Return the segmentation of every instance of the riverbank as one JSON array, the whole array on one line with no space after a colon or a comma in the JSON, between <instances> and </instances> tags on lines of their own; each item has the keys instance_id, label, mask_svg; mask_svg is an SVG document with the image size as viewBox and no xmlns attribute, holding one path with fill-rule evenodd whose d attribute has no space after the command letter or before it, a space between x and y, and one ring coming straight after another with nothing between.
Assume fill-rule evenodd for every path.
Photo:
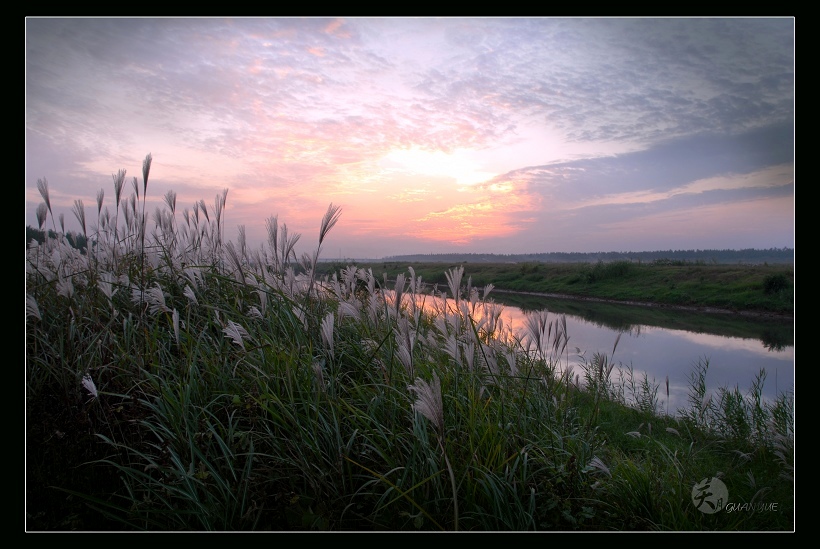
<instances>
[{"instance_id":1,"label":"riverbank","mask_svg":"<svg viewBox=\"0 0 820 549\"><path fill-rule=\"evenodd\" d=\"M563 297L579 300L593 300L650 307L667 307L698 311L763 317L770 316L794 318L794 270L792 265L755 265L643 263L619 261L610 263L466 263L456 265L432 262L385 262L360 265L365 268L371 268L378 279L386 275L390 281L410 268L426 283L446 288L447 282L445 272L455 266L463 266L465 278L469 277L472 285L480 288L492 284L497 292L512 292L559 298ZM321 275L339 272L346 264L330 262L317 267Z\"/></svg>"},{"instance_id":2,"label":"riverbank","mask_svg":"<svg viewBox=\"0 0 820 549\"><path fill-rule=\"evenodd\" d=\"M347 275L332 294L311 294L308 285L287 284L291 273L250 267L238 281L228 255L199 270L193 290L146 295L150 307L119 292L104 300L97 291L76 292L67 300L62 287L47 281L88 273L88 261L66 262L63 256L36 248L27 252L26 301L26 531L599 531L793 531L794 392L764 400L762 372L745 392L736 384L711 390L710 356L689 364L683 386L672 377L644 376L616 357L578 348L567 330L532 327L527 338L508 337L507 325L456 307L434 316L417 314L411 307L386 307L370 273L360 271ZM718 471L734 502L763 501L766 513L709 513L698 511L701 484ZM121 253L91 264L95 280L103 281L116 257L123 273L143 269L140 255ZM460 269L451 269L445 289L451 295L471 295L479 284ZM178 273L168 268L149 271L158 288L179 288ZM411 304L419 303L416 279L400 286ZM614 305L567 300L559 306L623 309ZM681 354L677 346L663 346L660 364L669 373L667 359ZM670 399L684 391L687 403L669 408ZM570 367L569 353L586 358ZM256 280L271 281L261 295ZM788 334L773 341L788 346Z\"/></svg>"},{"instance_id":3,"label":"riverbank","mask_svg":"<svg viewBox=\"0 0 820 549\"><path fill-rule=\"evenodd\" d=\"M711 314L720 314L735 315L753 318L770 318L782 320L794 320L793 312L778 312L754 310L737 310L705 306L691 306L642 301L610 299L606 298L565 294L521 291L494 288L492 292L515 295L526 295L544 298L559 299L616 304L617 305L625 305L654 308L669 309Z\"/></svg>"}]
</instances>

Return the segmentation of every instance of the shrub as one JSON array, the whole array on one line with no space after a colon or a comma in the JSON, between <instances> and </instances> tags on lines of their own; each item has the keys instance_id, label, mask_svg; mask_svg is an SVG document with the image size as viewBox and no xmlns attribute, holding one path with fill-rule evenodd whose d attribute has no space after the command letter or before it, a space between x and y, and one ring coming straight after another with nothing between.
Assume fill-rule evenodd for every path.
<instances>
[{"instance_id":1,"label":"shrub","mask_svg":"<svg viewBox=\"0 0 820 549\"><path fill-rule=\"evenodd\" d=\"M778 293L784 290L788 287L788 278L782 273L768 275L764 280L763 286L765 294L773 294Z\"/></svg>"},{"instance_id":2,"label":"shrub","mask_svg":"<svg viewBox=\"0 0 820 549\"><path fill-rule=\"evenodd\" d=\"M591 283L596 282L613 279L626 276L632 272L634 267L631 261L618 261L607 263L599 261L587 274L587 281Z\"/></svg>"}]
</instances>

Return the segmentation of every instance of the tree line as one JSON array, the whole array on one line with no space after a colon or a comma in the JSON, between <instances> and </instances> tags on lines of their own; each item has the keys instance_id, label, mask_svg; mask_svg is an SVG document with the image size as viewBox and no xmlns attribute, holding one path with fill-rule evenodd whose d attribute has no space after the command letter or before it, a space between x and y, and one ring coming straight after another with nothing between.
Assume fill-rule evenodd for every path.
<instances>
[{"instance_id":1,"label":"tree line","mask_svg":"<svg viewBox=\"0 0 820 549\"><path fill-rule=\"evenodd\" d=\"M456 263L464 262L473 263L486 262L491 263L554 262L575 263L629 261L638 262L678 264L761 264L765 263L786 264L794 264L794 248L783 247L763 249L715 249L667 250L632 252L633 251L583 253L579 252L559 252L520 254L454 253L394 255L381 259L385 261L435 262Z\"/></svg>"}]
</instances>

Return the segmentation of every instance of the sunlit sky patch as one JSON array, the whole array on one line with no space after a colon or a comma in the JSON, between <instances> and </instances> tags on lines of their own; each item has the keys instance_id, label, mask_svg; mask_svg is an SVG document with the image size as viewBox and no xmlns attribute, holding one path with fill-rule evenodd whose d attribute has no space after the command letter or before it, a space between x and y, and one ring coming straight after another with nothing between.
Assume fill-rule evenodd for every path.
<instances>
[{"instance_id":1,"label":"sunlit sky patch","mask_svg":"<svg viewBox=\"0 0 820 549\"><path fill-rule=\"evenodd\" d=\"M303 236L299 244L309 250L316 244L320 219L331 202L342 207L342 217L325 242L332 257L375 258L404 253L526 253L794 247L794 19L782 18L31 18L26 19L26 98L25 223L36 227L37 179L48 179L55 214L64 213L68 230L79 230L70 208L83 199L91 225L96 219L95 196L103 188L107 207L114 209L112 174L126 168L128 178L139 176L145 154L154 156L147 196L149 210L162 206L166 190L176 191L178 213L203 199L208 205L227 187L226 236L234 240L244 224L249 245L260 246L266 241L265 221L274 214Z\"/></svg>"}]
</instances>

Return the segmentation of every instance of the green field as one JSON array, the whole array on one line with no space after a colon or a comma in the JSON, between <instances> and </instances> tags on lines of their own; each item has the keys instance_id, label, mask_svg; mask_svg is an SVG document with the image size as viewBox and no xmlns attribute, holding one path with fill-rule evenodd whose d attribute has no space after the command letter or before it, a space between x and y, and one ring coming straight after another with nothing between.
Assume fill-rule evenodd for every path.
<instances>
[{"instance_id":1,"label":"green field","mask_svg":"<svg viewBox=\"0 0 820 549\"><path fill-rule=\"evenodd\" d=\"M733 311L793 315L794 305L794 268L790 265L669 264L663 262L643 263L617 261L609 263L463 263L466 277L470 277L472 285L481 288L492 283L495 288L513 291L564 295L576 297L677 306L724 309ZM379 280L386 273L390 281L411 267L424 282L444 288L447 284L445 272L456 265L436 262L374 262L358 265L362 268L370 268ZM318 270L323 274L337 272L347 264L337 262L319 263Z\"/></svg>"}]
</instances>

